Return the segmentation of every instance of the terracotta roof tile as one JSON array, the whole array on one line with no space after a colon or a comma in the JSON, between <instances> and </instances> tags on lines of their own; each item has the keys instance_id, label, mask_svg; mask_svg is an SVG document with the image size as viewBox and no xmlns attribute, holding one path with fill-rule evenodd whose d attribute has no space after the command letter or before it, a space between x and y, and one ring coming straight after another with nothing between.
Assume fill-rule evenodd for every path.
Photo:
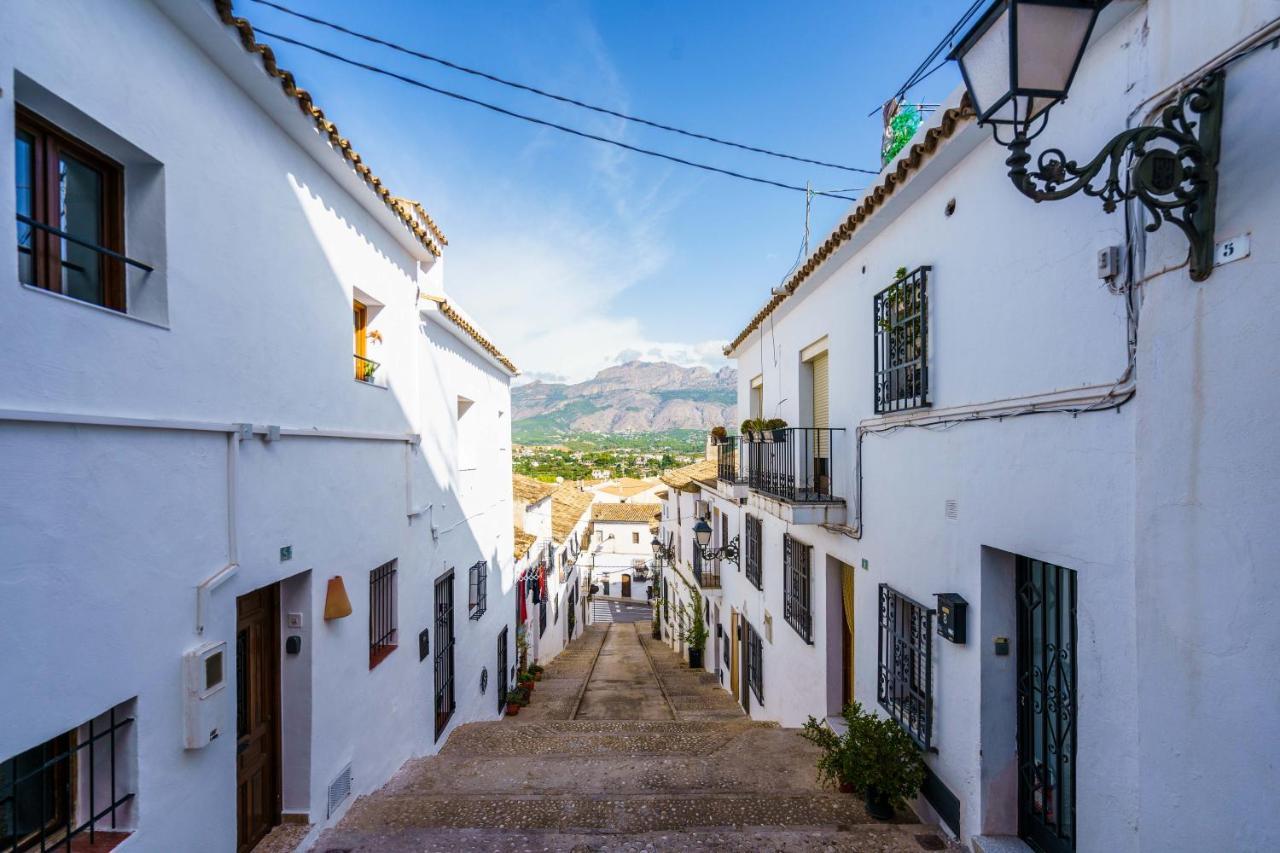
<instances>
[{"instance_id":1,"label":"terracotta roof tile","mask_svg":"<svg viewBox=\"0 0 1280 853\"><path fill-rule=\"evenodd\" d=\"M424 295L423 297L438 304L439 312L470 337L483 349L513 375L519 374L519 370L504 354L461 314L451 306L445 297Z\"/></svg>"},{"instance_id":2,"label":"terracotta roof tile","mask_svg":"<svg viewBox=\"0 0 1280 853\"><path fill-rule=\"evenodd\" d=\"M512 479L514 500L527 506L536 503L552 495L556 488L555 486L518 473L512 473Z\"/></svg>"},{"instance_id":3,"label":"terracotta roof tile","mask_svg":"<svg viewBox=\"0 0 1280 853\"><path fill-rule=\"evenodd\" d=\"M859 204L806 261L787 281L782 294L773 296L724 350L725 355L731 354L789 296L851 237L858 227L886 202L889 196L915 172L919 170L927 158L935 152L943 141L950 138L961 125L975 116L966 93L958 107L946 110L939 123L926 131L922 140L912 145L905 154L899 157L894 168L886 173L876 185L865 192Z\"/></svg>"},{"instance_id":4,"label":"terracotta roof tile","mask_svg":"<svg viewBox=\"0 0 1280 853\"><path fill-rule=\"evenodd\" d=\"M713 459L699 461L690 465L664 473L661 478L662 482L675 489L687 492L695 492L700 490L702 484L714 484L717 476L717 461Z\"/></svg>"},{"instance_id":5,"label":"terracotta roof tile","mask_svg":"<svg viewBox=\"0 0 1280 853\"><path fill-rule=\"evenodd\" d=\"M554 541L563 542L572 534L573 530L592 504L592 495L571 486L563 486L552 493L552 536Z\"/></svg>"},{"instance_id":6,"label":"terracotta roof tile","mask_svg":"<svg viewBox=\"0 0 1280 853\"><path fill-rule=\"evenodd\" d=\"M592 522L648 522L661 512L661 505L656 503L597 503L592 506Z\"/></svg>"},{"instance_id":7,"label":"terracotta roof tile","mask_svg":"<svg viewBox=\"0 0 1280 853\"><path fill-rule=\"evenodd\" d=\"M314 102L309 92L297 86L293 73L278 67L272 48L257 41L252 25L247 19L233 15L231 0L212 0L215 11L222 23L235 28L245 51L261 56L264 69L268 75L279 80L284 91L313 122L357 173L380 197L414 235L418 242L434 256L439 257L442 251L432 235L442 243L448 244L443 235L419 203L394 196L391 192L363 161L347 139L341 136L337 127ZM423 221L419 222L416 214L420 215Z\"/></svg>"},{"instance_id":8,"label":"terracotta roof tile","mask_svg":"<svg viewBox=\"0 0 1280 853\"><path fill-rule=\"evenodd\" d=\"M514 530L514 555L517 560L523 557L536 540L535 536L524 531L517 527Z\"/></svg>"}]
</instances>

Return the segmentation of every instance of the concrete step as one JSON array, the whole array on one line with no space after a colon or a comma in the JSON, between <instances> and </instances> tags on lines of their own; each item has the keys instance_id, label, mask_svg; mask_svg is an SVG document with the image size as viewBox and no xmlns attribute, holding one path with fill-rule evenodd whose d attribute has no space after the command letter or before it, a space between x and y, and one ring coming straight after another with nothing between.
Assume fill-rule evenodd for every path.
<instances>
[{"instance_id":1,"label":"concrete step","mask_svg":"<svg viewBox=\"0 0 1280 853\"><path fill-rule=\"evenodd\" d=\"M785 829L757 828L728 831L720 829L626 833L600 832L567 832L556 830L468 829L401 829L394 832L345 830L330 834L318 853L339 850L354 853L455 853L459 851L492 851L496 853L527 853L532 850L545 851L648 853L655 851L717 851L721 853L757 853L761 851L787 851L793 853L912 853L940 849L936 835L917 826L898 826L882 824L861 824L819 829L791 827Z\"/></svg>"}]
</instances>

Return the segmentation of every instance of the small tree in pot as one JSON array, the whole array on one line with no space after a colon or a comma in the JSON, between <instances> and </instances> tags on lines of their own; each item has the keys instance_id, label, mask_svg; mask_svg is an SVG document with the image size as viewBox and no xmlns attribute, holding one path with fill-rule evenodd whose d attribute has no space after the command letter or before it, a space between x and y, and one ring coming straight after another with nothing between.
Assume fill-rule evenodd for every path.
<instances>
[{"instance_id":1,"label":"small tree in pot","mask_svg":"<svg viewBox=\"0 0 1280 853\"><path fill-rule=\"evenodd\" d=\"M680 640L689 646L689 663L691 668L700 670L703 666L703 654L709 633L703 620L703 609L701 592L696 588L691 588L692 600L686 608L689 618L688 627L681 630Z\"/></svg>"},{"instance_id":2,"label":"small tree in pot","mask_svg":"<svg viewBox=\"0 0 1280 853\"><path fill-rule=\"evenodd\" d=\"M838 735L811 716L800 733L824 750L817 764L820 780L840 785L842 790L858 790L864 793L869 814L879 820L892 819L895 808L903 808L906 801L916 796L923 782L925 766L921 753L912 739L895 721L865 711L856 701L845 708L843 716L848 728L844 735Z\"/></svg>"}]
</instances>

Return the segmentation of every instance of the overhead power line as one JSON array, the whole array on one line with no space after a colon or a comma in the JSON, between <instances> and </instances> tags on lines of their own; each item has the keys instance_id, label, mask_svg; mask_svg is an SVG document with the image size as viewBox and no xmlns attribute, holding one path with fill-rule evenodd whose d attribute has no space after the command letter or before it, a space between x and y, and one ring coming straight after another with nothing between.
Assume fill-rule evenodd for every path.
<instances>
[{"instance_id":1,"label":"overhead power line","mask_svg":"<svg viewBox=\"0 0 1280 853\"><path fill-rule=\"evenodd\" d=\"M264 35L302 48L342 63L397 80L415 87L478 106L499 114L557 130L575 136L616 146L623 149L683 165L748 181L813 195L856 202L854 197L832 192L816 192L804 187L747 174L685 159L657 151L633 145L514 111L474 98L441 88L373 64L363 62L282 34L255 27L256 31Z\"/></svg>"},{"instance_id":2,"label":"overhead power line","mask_svg":"<svg viewBox=\"0 0 1280 853\"><path fill-rule=\"evenodd\" d=\"M879 171L842 165L783 153L764 148L744 144L642 118L568 97L472 68L375 36L357 31L332 21L297 11L272 0L254 0L252 1L300 19L329 28L338 32L461 72L544 97L606 115L691 138L777 158L851 172L874 175Z\"/></svg>"},{"instance_id":3,"label":"overhead power line","mask_svg":"<svg viewBox=\"0 0 1280 853\"><path fill-rule=\"evenodd\" d=\"M943 60L934 65L935 60L945 51L987 0L974 0L966 11L920 63L904 83L898 89L895 94L868 113L869 117L882 110L886 104L904 95L911 89L922 82L946 64L947 60Z\"/></svg>"}]
</instances>

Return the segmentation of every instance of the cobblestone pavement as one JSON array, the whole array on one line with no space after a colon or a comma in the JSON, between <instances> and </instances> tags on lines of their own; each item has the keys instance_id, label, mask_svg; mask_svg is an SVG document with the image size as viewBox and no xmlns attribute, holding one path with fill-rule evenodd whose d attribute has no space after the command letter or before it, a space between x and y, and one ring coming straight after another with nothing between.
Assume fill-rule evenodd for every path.
<instances>
[{"instance_id":1,"label":"cobblestone pavement","mask_svg":"<svg viewBox=\"0 0 1280 853\"><path fill-rule=\"evenodd\" d=\"M386 853L406 851L650 851L683 850L750 851L859 851L891 853L937 849L938 837L928 827L906 820L888 824L871 821L857 798L819 787L815 772L816 749L792 730L750 720L711 674L692 671L662 643L648 638L647 623L592 625L550 664L535 689L532 704L516 717L459 727L438 755L409 762L383 789L354 803L343 820L311 849L316 853Z\"/></svg>"}]
</instances>

